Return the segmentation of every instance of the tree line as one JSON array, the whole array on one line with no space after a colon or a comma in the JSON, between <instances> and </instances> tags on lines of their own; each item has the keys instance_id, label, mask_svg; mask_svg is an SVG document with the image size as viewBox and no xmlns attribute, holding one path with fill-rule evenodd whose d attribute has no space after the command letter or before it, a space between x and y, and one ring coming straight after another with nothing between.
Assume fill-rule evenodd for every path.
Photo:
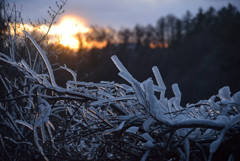
<instances>
[{"instance_id":1,"label":"tree line","mask_svg":"<svg viewBox=\"0 0 240 161\"><path fill-rule=\"evenodd\" d=\"M133 43L138 45L136 46L145 46L153 48L165 48L177 46L181 42L188 38L192 35L201 32L214 32L213 34L221 36L222 39L226 39L233 40L238 37L235 33L238 34L239 20L239 12L237 8L231 4L219 10L217 10L212 7L205 11L200 7L196 15L193 15L190 11L186 11L186 12L181 19L172 14L168 14L167 16L161 17L158 19L155 25L149 24L145 26L138 24L132 29L130 28L122 28L118 31L111 28L105 29L99 26L92 26L92 32L87 35L87 40L106 41L113 44L113 43L128 44Z\"/></svg>"}]
</instances>

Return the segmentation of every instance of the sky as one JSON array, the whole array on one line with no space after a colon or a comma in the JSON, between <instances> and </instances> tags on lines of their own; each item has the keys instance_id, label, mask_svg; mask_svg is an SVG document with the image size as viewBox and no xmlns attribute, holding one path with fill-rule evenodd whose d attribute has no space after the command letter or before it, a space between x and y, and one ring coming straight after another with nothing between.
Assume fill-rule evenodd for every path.
<instances>
[{"instance_id":1,"label":"sky","mask_svg":"<svg viewBox=\"0 0 240 161\"><path fill-rule=\"evenodd\" d=\"M98 25L104 27L112 27L118 29L122 27L133 27L137 24L145 25L150 24L155 25L157 21L161 16L165 16L168 14L173 14L179 18L183 17L187 10L191 11L195 15L200 7L206 10L211 6L218 9L230 3L234 5L240 10L240 0L68 0L64 8L65 13L60 16L70 15L74 15L84 19L87 25ZM55 4L56 0L7 0L11 3L15 2L18 8L22 13L23 19L27 22L28 18L34 21L38 19L42 21L44 19L51 20L47 13L49 6L56 8Z\"/></svg>"}]
</instances>

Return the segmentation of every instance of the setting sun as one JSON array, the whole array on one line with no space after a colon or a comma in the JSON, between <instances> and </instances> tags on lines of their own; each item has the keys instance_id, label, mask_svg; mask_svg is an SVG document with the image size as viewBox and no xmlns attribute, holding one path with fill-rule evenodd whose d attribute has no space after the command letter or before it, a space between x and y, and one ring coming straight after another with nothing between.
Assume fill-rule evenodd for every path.
<instances>
[{"instance_id":1,"label":"setting sun","mask_svg":"<svg viewBox=\"0 0 240 161\"><path fill-rule=\"evenodd\" d=\"M58 24L52 26L50 31L49 34L50 35L57 36L59 40L58 40L60 44L73 50L75 50L79 49L80 45L79 39L78 37L79 35L77 34L83 34L88 32L91 30L87 27L86 27L84 23L79 18L70 16L65 16L67 17L62 18ZM47 26L41 26L40 29L45 32L48 29Z\"/></svg>"},{"instance_id":2,"label":"setting sun","mask_svg":"<svg viewBox=\"0 0 240 161\"><path fill-rule=\"evenodd\" d=\"M85 21L78 17L74 16L65 16L56 24L52 25L49 32L48 33L48 37L47 42L53 44L59 44L72 50L76 52L81 48L82 49L88 49L97 48L101 49L107 45L107 41L88 40L86 34L92 33L92 28L87 27ZM23 25L21 24L17 26L17 32L21 34L23 30L28 30L26 31L32 32L37 31L35 32L40 33L43 35L48 32L49 26L42 24L44 25L39 25L33 26L29 24L28 24ZM11 32L13 35L14 31L14 23L10 26L12 27Z\"/></svg>"}]
</instances>

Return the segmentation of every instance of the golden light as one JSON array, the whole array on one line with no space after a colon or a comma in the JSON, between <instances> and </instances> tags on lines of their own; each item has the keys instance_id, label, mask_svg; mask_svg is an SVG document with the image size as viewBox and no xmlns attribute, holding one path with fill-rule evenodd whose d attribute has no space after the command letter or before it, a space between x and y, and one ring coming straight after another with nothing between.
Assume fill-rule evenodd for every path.
<instances>
[{"instance_id":1,"label":"golden light","mask_svg":"<svg viewBox=\"0 0 240 161\"><path fill-rule=\"evenodd\" d=\"M50 30L49 35L53 35L58 37L59 38L59 42L60 44L73 50L78 50L80 46L80 43L78 37L77 39L78 34L82 34L86 33L90 31L90 29L84 25L84 22L79 19L79 18L71 16L66 16L60 20L60 23L52 26ZM48 27L43 25L39 28L43 31L46 32L48 29Z\"/></svg>"},{"instance_id":2,"label":"golden light","mask_svg":"<svg viewBox=\"0 0 240 161\"><path fill-rule=\"evenodd\" d=\"M91 32L91 28L87 27L84 21L78 17L72 16L66 16L61 19L60 18L60 22L54 25L52 25L48 34L48 43L56 44L60 44L74 51L78 51L80 47L86 49L99 48L99 49L103 48L107 45L106 41L98 41L94 40L88 42L85 34ZM48 26L44 25L33 27L32 25L26 24L23 26L22 24L17 27L17 32L22 34L22 30L26 30L30 32L35 31L36 31L43 34L44 35L48 30ZM12 33L15 30L11 29Z\"/></svg>"},{"instance_id":3,"label":"golden light","mask_svg":"<svg viewBox=\"0 0 240 161\"><path fill-rule=\"evenodd\" d=\"M164 43L152 43L152 42L149 44L150 48L154 49L157 48L168 48L169 46L169 44L167 43L162 44Z\"/></svg>"}]
</instances>

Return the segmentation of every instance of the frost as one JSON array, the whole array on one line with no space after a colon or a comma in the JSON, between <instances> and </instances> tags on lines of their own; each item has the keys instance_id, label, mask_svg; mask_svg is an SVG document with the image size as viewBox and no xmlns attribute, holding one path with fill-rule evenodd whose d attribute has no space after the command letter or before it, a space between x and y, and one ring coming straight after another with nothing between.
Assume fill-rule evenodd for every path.
<instances>
[{"instance_id":1,"label":"frost","mask_svg":"<svg viewBox=\"0 0 240 161\"><path fill-rule=\"evenodd\" d=\"M166 90L166 87L164 83L161 75L160 72L156 66L155 65L152 69L153 72L159 86L162 90Z\"/></svg>"},{"instance_id":2,"label":"frost","mask_svg":"<svg viewBox=\"0 0 240 161\"><path fill-rule=\"evenodd\" d=\"M116 66L119 70L119 71L128 73L127 69L126 69L117 57L117 55L116 57L115 55L111 57L112 60Z\"/></svg>"},{"instance_id":3,"label":"frost","mask_svg":"<svg viewBox=\"0 0 240 161\"><path fill-rule=\"evenodd\" d=\"M122 129L125 123L125 121L121 122L121 124L116 128L116 132L117 131L123 130Z\"/></svg>"},{"instance_id":4,"label":"frost","mask_svg":"<svg viewBox=\"0 0 240 161\"><path fill-rule=\"evenodd\" d=\"M45 131L44 124L40 125L40 126L42 137L42 139L43 145L46 141L47 137Z\"/></svg>"},{"instance_id":5,"label":"frost","mask_svg":"<svg viewBox=\"0 0 240 161\"><path fill-rule=\"evenodd\" d=\"M27 127L32 130L33 130L33 126L30 124L24 121L20 120L16 120L15 122L23 125Z\"/></svg>"},{"instance_id":6,"label":"frost","mask_svg":"<svg viewBox=\"0 0 240 161\"><path fill-rule=\"evenodd\" d=\"M230 100L230 93L231 95L230 88L227 86L224 87L220 89L219 88L218 94L221 100Z\"/></svg>"},{"instance_id":7,"label":"frost","mask_svg":"<svg viewBox=\"0 0 240 161\"><path fill-rule=\"evenodd\" d=\"M203 135L206 136L212 135L210 134L215 130L210 129L207 129L204 133Z\"/></svg>"},{"instance_id":8,"label":"frost","mask_svg":"<svg viewBox=\"0 0 240 161\"><path fill-rule=\"evenodd\" d=\"M119 72L118 76L119 75L120 76L131 84L133 83L133 80L131 75L125 72Z\"/></svg>"},{"instance_id":9,"label":"frost","mask_svg":"<svg viewBox=\"0 0 240 161\"><path fill-rule=\"evenodd\" d=\"M237 92L232 96L234 97L232 97L235 103L240 105L240 91L238 92Z\"/></svg>"},{"instance_id":10,"label":"frost","mask_svg":"<svg viewBox=\"0 0 240 161\"><path fill-rule=\"evenodd\" d=\"M223 115L219 115L219 117L218 115L216 120L218 121L222 121L226 123L230 122L229 121L229 118L228 117Z\"/></svg>"},{"instance_id":11,"label":"frost","mask_svg":"<svg viewBox=\"0 0 240 161\"><path fill-rule=\"evenodd\" d=\"M149 154L150 150L147 150L144 154L140 161L145 161L147 158Z\"/></svg>"},{"instance_id":12,"label":"frost","mask_svg":"<svg viewBox=\"0 0 240 161\"><path fill-rule=\"evenodd\" d=\"M155 142L154 141L154 139L148 134L150 133L145 133L140 136L145 139L147 141Z\"/></svg>"},{"instance_id":13,"label":"frost","mask_svg":"<svg viewBox=\"0 0 240 161\"><path fill-rule=\"evenodd\" d=\"M148 131L150 126L152 126L150 125L156 121L151 117L149 118L143 122L143 129L146 131Z\"/></svg>"},{"instance_id":14,"label":"frost","mask_svg":"<svg viewBox=\"0 0 240 161\"><path fill-rule=\"evenodd\" d=\"M151 141L147 141L144 145L145 148L150 149L154 147L155 147L155 143L154 145Z\"/></svg>"},{"instance_id":15,"label":"frost","mask_svg":"<svg viewBox=\"0 0 240 161\"><path fill-rule=\"evenodd\" d=\"M175 97L180 99L181 97L181 93L177 83L176 83L172 85L172 87Z\"/></svg>"},{"instance_id":16,"label":"frost","mask_svg":"<svg viewBox=\"0 0 240 161\"><path fill-rule=\"evenodd\" d=\"M67 106L68 107L66 107L70 115L73 115L72 108Z\"/></svg>"},{"instance_id":17,"label":"frost","mask_svg":"<svg viewBox=\"0 0 240 161\"><path fill-rule=\"evenodd\" d=\"M146 94L147 101L151 104L150 106L154 104L155 104L156 100L157 100L154 94L153 85L153 81L150 79L148 79L145 83L144 81L144 85Z\"/></svg>"},{"instance_id":18,"label":"frost","mask_svg":"<svg viewBox=\"0 0 240 161\"><path fill-rule=\"evenodd\" d=\"M240 114L238 114L236 115L230 119L231 126L232 125L233 125L240 122Z\"/></svg>"},{"instance_id":19,"label":"frost","mask_svg":"<svg viewBox=\"0 0 240 161\"><path fill-rule=\"evenodd\" d=\"M60 66L60 68L64 69L70 73L71 73L72 77L73 75L73 79L76 83L77 79L77 73L72 70L68 68L67 67L64 63L64 66Z\"/></svg>"},{"instance_id":20,"label":"frost","mask_svg":"<svg viewBox=\"0 0 240 161\"><path fill-rule=\"evenodd\" d=\"M104 104L105 103L110 103L116 101L126 100L131 99L137 99L135 98L137 97L133 96L129 95L131 96L126 96L114 98L107 99L103 99L99 101L93 102L92 101L91 106L95 106Z\"/></svg>"},{"instance_id":21,"label":"frost","mask_svg":"<svg viewBox=\"0 0 240 161\"><path fill-rule=\"evenodd\" d=\"M216 152L216 151L220 145L226 132L227 132L230 127L231 126L225 125L225 128L221 131L220 135L217 140L211 143L210 148L210 153L212 153Z\"/></svg>"},{"instance_id":22,"label":"frost","mask_svg":"<svg viewBox=\"0 0 240 161\"><path fill-rule=\"evenodd\" d=\"M146 97L144 92L140 86L139 84L135 83L132 84L132 85L138 100L139 100L140 104L144 106L148 106L146 104Z\"/></svg>"},{"instance_id":23,"label":"frost","mask_svg":"<svg viewBox=\"0 0 240 161\"><path fill-rule=\"evenodd\" d=\"M210 106L216 110L220 110L220 109L219 105L214 102L214 101L216 97L217 96L212 96L208 101L210 105Z\"/></svg>"},{"instance_id":24,"label":"frost","mask_svg":"<svg viewBox=\"0 0 240 161\"><path fill-rule=\"evenodd\" d=\"M51 111L51 107L50 106L46 100L44 100L43 99L42 104L39 105L39 115L35 123L36 128L37 127L46 122L49 120L49 116Z\"/></svg>"},{"instance_id":25,"label":"frost","mask_svg":"<svg viewBox=\"0 0 240 161\"><path fill-rule=\"evenodd\" d=\"M210 149L210 153L214 153L218 148L221 142L221 139L219 139L217 140L212 143L211 142Z\"/></svg>"},{"instance_id":26,"label":"frost","mask_svg":"<svg viewBox=\"0 0 240 161\"><path fill-rule=\"evenodd\" d=\"M125 131L131 133L136 134L139 128L139 127L134 126L129 128Z\"/></svg>"},{"instance_id":27,"label":"frost","mask_svg":"<svg viewBox=\"0 0 240 161\"><path fill-rule=\"evenodd\" d=\"M52 122L50 120L46 122L48 123L46 124L50 125L50 126L54 131L55 129L55 128Z\"/></svg>"}]
</instances>

